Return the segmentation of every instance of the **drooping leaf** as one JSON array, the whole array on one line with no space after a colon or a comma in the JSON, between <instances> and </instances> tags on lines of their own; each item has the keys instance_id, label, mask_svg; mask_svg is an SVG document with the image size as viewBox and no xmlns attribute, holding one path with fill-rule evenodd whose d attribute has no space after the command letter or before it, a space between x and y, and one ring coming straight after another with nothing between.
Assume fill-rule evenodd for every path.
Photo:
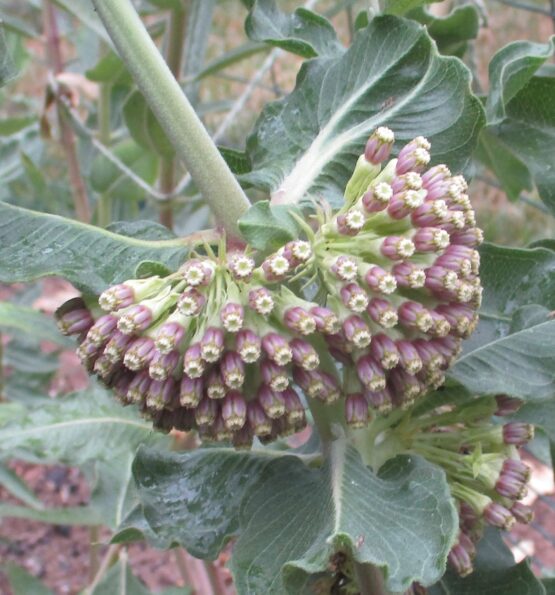
<instances>
[{"instance_id":1,"label":"drooping leaf","mask_svg":"<svg viewBox=\"0 0 555 595\"><path fill-rule=\"evenodd\" d=\"M286 14L279 9L274 0L254 0L245 24L246 33L251 40L266 43L307 58L318 56L332 56L342 53L343 49L336 36L335 30L327 19L310 10L303 8L297 8L293 14Z\"/></svg>"},{"instance_id":2,"label":"drooping leaf","mask_svg":"<svg viewBox=\"0 0 555 595\"><path fill-rule=\"evenodd\" d=\"M2 569L6 574L10 585L15 595L22 595L26 594L39 595L53 595L53 592L49 589L36 578L31 575L24 569L14 564L9 563L2 567Z\"/></svg>"},{"instance_id":3,"label":"drooping leaf","mask_svg":"<svg viewBox=\"0 0 555 595\"><path fill-rule=\"evenodd\" d=\"M56 326L52 317L31 308L7 302L0 302L0 330L9 333L21 333L36 340L43 340L50 341L63 346L67 346L71 344L69 340L61 335Z\"/></svg>"},{"instance_id":4,"label":"drooping leaf","mask_svg":"<svg viewBox=\"0 0 555 595\"><path fill-rule=\"evenodd\" d=\"M295 90L285 99L266 106L247 145L254 171L241 178L269 192L278 203L295 203L310 195L341 201L346 183L371 131L381 125L389 126L395 132L397 141L396 150L407 141L418 135L426 135L432 144L433 162L444 162L456 171L464 165L473 149L483 122L483 112L479 101L470 92L470 74L458 59L439 56L433 42L422 27L414 22L387 16L373 18L369 26L356 34L353 45L341 57L319 58L304 63L299 74Z\"/></svg>"},{"instance_id":5,"label":"drooping leaf","mask_svg":"<svg viewBox=\"0 0 555 595\"><path fill-rule=\"evenodd\" d=\"M180 239L152 241L126 237L102 229L59 217L26 210L0 202L0 233L2 240L0 247L0 281L8 283L27 281L51 275L63 276L82 290L97 294L110 285L132 278L137 265L145 259L155 259L172 268L179 266L188 253Z\"/></svg>"},{"instance_id":6,"label":"drooping leaf","mask_svg":"<svg viewBox=\"0 0 555 595\"><path fill-rule=\"evenodd\" d=\"M125 122L134 140L142 147L166 159L171 158L175 155L175 151L172 145L162 129L156 118L139 91L135 91L129 97L124 105L123 112Z\"/></svg>"},{"instance_id":7,"label":"drooping leaf","mask_svg":"<svg viewBox=\"0 0 555 595\"><path fill-rule=\"evenodd\" d=\"M457 6L447 15L443 17L436 16L421 7L408 13L408 17L426 25L430 36L436 41L440 53L447 55L453 55L462 57L466 50L468 41L476 38L479 30L480 19L478 10L474 4L468 4L467 5Z\"/></svg>"},{"instance_id":8,"label":"drooping leaf","mask_svg":"<svg viewBox=\"0 0 555 595\"><path fill-rule=\"evenodd\" d=\"M260 201L253 205L238 222L239 229L247 242L256 249L270 251L278 248L291 240L298 239L300 231L297 223L291 215L291 207L269 205L269 201Z\"/></svg>"},{"instance_id":9,"label":"drooping leaf","mask_svg":"<svg viewBox=\"0 0 555 595\"><path fill-rule=\"evenodd\" d=\"M92 165L90 177L91 185L96 192L109 195L119 200L128 201L135 201L144 197L145 191L140 187L103 154L98 154ZM138 176L151 185L155 182L158 170L158 160L155 155L130 139L125 139L111 148L113 154ZM152 132L153 124L150 129Z\"/></svg>"},{"instance_id":10,"label":"drooping leaf","mask_svg":"<svg viewBox=\"0 0 555 595\"><path fill-rule=\"evenodd\" d=\"M488 394L505 393L531 400L541 400L551 397L555 391L555 320L546 314L555 309L555 253L542 248L530 249L518 249L487 245L481 248L482 261L480 275L484 289L484 298L480 313L480 323L475 333L465 342L463 353L449 374L471 391ZM534 305L545 308L535 309L532 317L529 308Z\"/></svg>"},{"instance_id":11,"label":"drooping leaf","mask_svg":"<svg viewBox=\"0 0 555 595\"><path fill-rule=\"evenodd\" d=\"M533 180L542 199L551 210L555 213L555 169L553 165L552 148L555 142L555 107L552 100L555 89L555 79L549 76L534 76L540 67L553 53L554 43L540 44L521 41L510 44L496 54L490 64L490 91L486 106L488 124L480 139L480 150L477 155L495 174L511 199L516 199L522 189L530 189Z\"/></svg>"},{"instance_id":12,"label":"drooping leaf","mask_svg":"<svg viewBox=\"0 0 555 595\"><path fill-rule=\"evenodd\" d=\"M429 595L545 595L545 591L541 583L534 575L526 561L516 564L510 551L503 542L498 530L490 528L486 530L484 538L479 542L477 550L477 557L474 562L475 569L473 573L465 578L461 578L450 570L446 574L440 581L429 590Z\"/></svg>"}]
</instances>

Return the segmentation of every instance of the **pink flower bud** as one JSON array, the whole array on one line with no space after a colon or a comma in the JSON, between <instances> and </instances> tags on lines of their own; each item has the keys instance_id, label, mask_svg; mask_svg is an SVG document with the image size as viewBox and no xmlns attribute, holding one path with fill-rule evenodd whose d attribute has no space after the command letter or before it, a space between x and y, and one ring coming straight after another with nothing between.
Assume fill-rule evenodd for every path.
<instances>
[{"instance_id":1,"label":"pink flower bud","mask_svg":"<svg viewBox=\"0 0 555 595\"><path fill-rule=\"evenodd\" d=\"M168 353L180 347L185 335L185 328L177 322L167 322L160 327L156 335L155 342L156 348L162 353Z\"/></svg>"},{"instance_id":2,"label":"pink flower bud","mask_svg":"<svg viewBox=\"0 0 555 595\"><path fill-rule=\"evenodd\" d=\"M242 428L245 424L247 416L247 406L243 395L237 391L230 391L225 397L222 403L221 410L221 414L225 425L229 430L236 431Z\"/></svg>"},{"instance_id":3,"label":"pink flower bud","mask_svg":"<svg viewBox=\"0 0 555 595\"><path fill-rule=\"evenodd\" d=\"M228 265L233 277L237 280L245 281L251 278L255 265L255 261L250 257L244 254L233 254L228 261Z\"/></svg>"},{"instance_id":4,"label":"pink flower bud","mask_svg":"<svg viewBox=\"0 0 555 595\"><path fill-rule=\"evenodd\" d=\"M262 346L268 357L278 365L283 366L291 362L292 358L292 351L286 340L280 335L276 333L269 333L262 338Z\"/></svg>"},{"instance_id":5,"label":"pink flower bud","mask_svg":"<svg viewBox=\"0 0 555 595\"><path fill-rule=\"evenodd\" d=\"M272 429L271 419L266 414L264 409L258 401L250 401L247 405L247 416L249 424L254 434L258 436L266 436L270 434Z\"/></svg>"},{"instance_id":6,"label":"pink flower bud","mask_svg":"<svg viewBox=\"0 0 555 595\"><path fill-rule=\"evenodd\" d=\"M401 287L416 289L423 287L426 280L425 270L411 262L402 262L393 266L392 271L397 284Z\"/></svg>"},{"instance_id":7,"label":"pink flower bud","mask_svg":"<svg viewBox=\"0 0 555 595\"><path fill-rule=\"evenodd\" d=\"M384 371L378 362L374 360L371 356L367 355L362 357L357 361L356 366L358 376L363 386L371 392L378 392L384 390L386 386L386 379Z\"/></svg>"},{"instance_id":8,"label":"pink flower bud","mask_svg":"<svg viewBox=\"0 0 555 595\"><path fill-rule=\"evenodd\" d=\"M470 575L473 571L473 567L471 557L464 547L457 543L453 546L448 555L448 561L450 565L459 576L464 577Z\"/></svg>"},{"instance_id":9,"label":"pink flower bud","mask_svg":"<svg viewBox=\"0 0 555 595\"><path fill-rule=\"evenodd\" d=\"M395 177L391 183L392 188L395 194L408 190L419 191L423 186L423 182L422 178L418 173L414 172L408 172L408 173Z\"/></svg>"},{"instance_id":10,"label":"pink flower bud","mask_svg":"<svg viewBox=\"0 0 555 595\"><path fill-rule=\"evenodd\" d=\"M502 395L496 395L495 399L497 403L498 408L494 415L501 416L506 416L511 415L520 409L523 403L520 399L514 398L504 394Z\"/></svg>"},{"instance_id":11,"label":"pink flower bud","mask_svg":"<svg viewBox=\"0 0 555 595\"><path fill-rule=\"evenodd\" d=\"M201 355L204 360L212 363L218 361L224 349L224 344L225 334L223 330L216 327L209 327L205 332L200 342Z\"/></svg>"},{"instance_id":12,"label":"pink flower bud","mask_svg":"<svg viewBox=\"0 0 555 595\"><path fill-rule=\"evenodd\" d=\"M433 321L428 310L418 302L410 301L406 301L398 308L398 314L400 323L408 327L417 329L424 333L430 330L433 324Z\"/></svg>"},{"instance_id":13,"label":"pink flower bud","mask_svg":"<svg viewBox=\"0 0 555 595\"><path fill-rule=\"evenodd\" d=\"M505 472L502 472L495 485L495 490L502 496L514 500L520 500L527 494L526 482L513 474Z\"/></svg>"},{"instance_id":14,"label":"pink flower bud","mask_svg":"<svg viewBox=\"0 0 555 595\"><path fill-rule=\"evenodd\" d=\"M223 380L222 376L218 367L214 367L210 372L206 381L206 393L209 398L216 399L221 399L225 397L227 390L226 386Z\"/></svg>"},{"instance_id":15,"label":"pink flower bud","mask_svg":"<svg viewBox=\"0 0 555 595\"><path fill-rule=\"evenodd\" d=\"M191 286L195 287L198 286L204 286L209 285L214 275L214 271L215 267L213 262L207 259L191 259L184 264L181 268L181 272L185 281Z\"/></svg>"},{"instance_id":16,"label":"pink flower bud","mask_svg":"<svg viewBox=\"0 0 555 595\"><path fill-rule=\"evenodd\" d=\"M436 292L441 292L446 290L451 291L455 290L457 287L458 278L454 271L438 266L434 266L427 268L425 271L426 276L425 287L431 291Z\"/></svg>"},{"instance_id":17,"label":"pink flower bud","mask_svg":"<svg viewBox=\"0 0 555 595\"><path fill-rule=\"evenodd\" d=\"M505 443L517 446L522 446L534 438L534 427L530 424L519 422L511 422L503 425L503 439Z\"/></svg>"},{"instance_id":18,"label":"pink flower bud","mask_svg":"<svg viewBox=\"0 0 555 595\"><path fill-rule=\"evenodd\" d=\"M482 230L475 227L455 232L451 236L451 243L457 245L462 245L470 247L474 247L478 246L482 243L484 239Z\"/></svg>"},{"instance_id":19,"label":"pink flower bud","mask_svg":"<svg viewBox=\"0 0 555 595\"><path fill-rule=\"evenodd\" d=\"M432 167L424 173L421 176L423 187L430 192L436 188L446 186L447 181L451 178L451 173L447 166L441 164Z\"/></svg>"},{"instance_id":20,"label":"pink flower bud","mask_svg":"<svg viewBox=\"0 0 555 595\"><path fill-rule=\"evenodd\" d=\"M290 270L290 265L288 260L284 256L277 254L273 254L264 260L262 267L266 281L277 281L283 279Z\"/></svg>"},{"instance_id":21,"label":"pink flower bud","mask_svg":"<svg viewBox=\"0 0 555 595\"><path fill-rule=\"evenodd\" d=\"M411 221L415 227L433 227L442 225L445 221L448 214L448 207L445 201L441 200L429 200L414 210L411 215Z\"/></svg>"},{"instance_id":22,"label":"pink flower bud","mask_svg":"<svg viewBox=\"0 0 555 595\"><path fill-rule=\"evenodd\" d=\"M285 403L281 394L273 390L269 387L265 385L261 385L258 391L257 396L258 402L261 406L268 417L275 420L285 414Z\"/></svg>"},{"instance_id":23,"label":"pink flower bud","mask_svg":"<svg viewBox=\"0 0 555 595\"><path fill-rule=\"evenodd\" d=\"M89 310L84 307L71 310L59 316L57 322L60 332L65 335L73 335L85 333L91 328L94 323L94 320Z\"/></svg>"},{"instance_id":24,"label":"pink flower bud","mask_svg":"<svg viewBox=\"0 0 555 595\"><path fill-rule=\"evenodd\" d=\"M211 426L215 421L219 411L218 401L205 397L199 403L195 411L195 421L200 426Z\"/></svg>"},{"instance_id":25,"label":"pink flower bud","mask_svg":"<svg viewBox=\"0 0 555 595\"><path fill-rule=\"evenodd\" d=\"M401 399L400 406L405 407L410 406L421 393L423 388L417 378L404 370L400 368L395 368L390 374L389 379L393 397Z\"/></svg>"},{"instance_id":26,"label":"pink flower bud","mask_svg":"<svg viewBox=\"0 0 555 595\"><path fill-rule=\"evenodd\" d=\"M399 353L399 362L402 368L412 375L416 374L422 369L423 363L416 348L411 341L405 340L399 340L395 343Z\"/></svg>"},{"instance_id":27,"label":"pink flower bud","mask_svg":"<svg viewBox=\"0 0 555 595\"><path fill-rule=\"evenodd\" d=\"M93 368L94 372L100 377L105 380L108 380L110 377L116 370L119 366L117 362L115 363L113 362L105 356L101 355L102 356L98 357L94 363Z\"/></svg>"},{"instance_id":28,"label":"pink flower bud","mask_svg":"<svg viewBox=\"0 0 555 595\"><path fill-rule=\"evenodd\" d=\"M355 429L366 427L368 424L369 418L368 403L364 396L360 393L351 393L346 396L345 403L345 418L348 425Z\"/></svg>"},{"instance_id":29,"label":"pink flower bud","mask_svg":"<svg viewBox=\"0 0 555 595\"><path fill-rule=\"evenodd\" d=\"M338 279L344 281L352 281L357 278L358 268L356 260L348 256L342 255L337 257L335 261L331 266L331 270Z\"/></svg>"},{"instance_id":30,"label":"pink flower bud","mask_svg":"<svg viewBox=\"0 0 555 595\"><path fill-rule=\"evenodd\" d=\"M192 378L186 375L183 375L180 385L180 392L179 401L182 407L195 408L200 403L203 393L203 380L200 378Z\"/></svg>"},{"instance_id":31,"label":"pink flower bud","mask_svg":"<svg viewBox=\"0 0 555 595\"><path fill-rule=\"evenodd\" d=\"M220 366L221 373L225 384L232 389L237 389L241 388L245 380L245 369L244 364L239 354L233 351L228 351L223 355Z\"/></svg>"},{"instance_id":32,"label":"pink flower bud","mask_svg":"<svg viewBox=\"0 0 555 595\"><path fill-rule=\"evenodd\" d=\"M285 390L289 385L289 376L287 368L283 366L279 366L270 360L264 360L261 365L261 375L264 382L266 384L274 391L281 392Z\"/></svg>"},{"instance_id":33,"label":"pink flower bud","mask_svg":"<svg viewBox=\"0 0 555 595\"><path fill-rule=\"evenodd\" d=\"M133 340L133 338L118 331L116 331L106 345L103 354L111 361L115 363L121 361Z\"/></svg>"},{"instance_id":34,"label":"pink flower bud","mask_svg":"<svg viewBox=\"0 0 555 595\"><path fill-rule=\"evenodd\" d=\"M515 518L517 522L524 524L528 524L533 521L534 516L534 512L530 507L525 505L520 502L514 502L510 510L510 511Z\"/></svg>"},{"instance_id":35,"label":"pink flower bud","mask_svg":"<svg viewBox=\"0 0 555 595\"><path fill-rule=\"evenodd\" d=\"M383 256L392 260L402 260L411 257L414 253L415 249L415 245L411 239L399 236L387 236L383 241L381 245L380 250Z\"/></svg>"},{"instance_id":36,"label":"pink flower bud","mask_svg":"<svg viewBox=\"0 0 555 595\"><path fill-rule=\"evenodd\" d=\"M101 317L95 322L88 332L86 336L87 341L96 345L103 345L109 340L116 329L116 326L119 320L114 316L109 314Z\"/></svg>"},{"instance_id":37,"label":"pink flower bud","mask_svg":"<svg viewBox=\"0 0 555 595\"><path fill-rule=\"evenodd\" d=\"M246 363L253 363L257 361L261 354L261 340L259 336L250 329L244 329L239 331L236 337L236 350L239 354L242 360Z\"/></svg>"},{"instance_id":38,"label":"pink flower bud","mask_svg":"<svg viewBox=\"0 0 555 595\"><path fill-rule=\"evenodd\" d=\"M152 379L159 381L164 380L171 376L176 369L179 363L180 355L179 351L175 350L167 354L162 354L159 352L155 351L155 354L150 363L149 369L149 373Z\"/></svg>"},{"instance_id":39,"label":"pink flower bud","mask_svg":"<svg viewBox=\"0 0 555 595\"><path fill-rule=\"evenodd\" d=\"M388 295L394 292L397 288L397 282L395 277L379 266L373 265L368 270L365 276L365 280L369 287L374 291Z\"/></svg>"},{"instance_id":40,"label":"pink flower bud","mask_svg":"<svg viewBox=\"0 0 555 595\"><path fill-rule=\"evenodd\" d=\"M412 190L408 190L395 194L392 198L387 208L387 212L392 219L399 220L404 218L423 205L425 192Z\"/></svg>"},{"instance_id":41,"label":"pink flower bud","mask_svg":"<svg viewBox=\"0 0 555 595\"><path fill-rule=\"evenodd\" d=\"M177 306L180 312L186 316L197 316L202 310L206 302L206 298L203 294L193 287L188 287L179 297Z\"/></svg>"},{"instance_id":42,"label":"pink flower bud","mask_svg":"<svg viewBox=\"0 0 555 595\"><path fill-rule=\"evenodd\" d=\"M343 332L347 341L352 344L357 348L362 349L370 344L372 337L370 329L364 320L360 316L352 315L345 320L343 324Z\"/></svg>"},{"instance_id":43,"label":"pink flower bud","mask_svg":"<svg viewBox=\"0 0 555 595\"><path fill-rule=\"evenodd\" d=\"M297 365L307 370L312 370L317 368L320 362L318 354L312 345L305 340L296 338L289 342L291 348L293 357L293 362Z\"/></svg>"},{"instance_id":44,"label":"pink flower bud","mask_svg":"<svg viewBox=\"0 0 555 595\"><path fill-rule=\"evenodd\" d=\"M142 404L145 400L149 390L152 380L146 370L144 370L134 375L128 389L127 396L130 401L135 403Z\"/></svg>"},{"instance_id":45,"label":"pink flower bud","mask_svg":"<svg viewBox=\"0 0 555 595\"><path fill-rule=\"evenodd\" d=\"M178 383L171 377L161 381L156 380L151 383L147 394L146 401L147 406L159 410L166 408L172 409L172 402L178 393Z\"/></svg>"},{"instance_id":46,"label":"pink flower bud","mask_svg":"<svg viewBox=\"0 0 555 595\"><path fill-rule=\"evenodd\" d=\"M420 253L437 252L446 249L449 245L450 241L449 234L443 229L432 227L423 227L416 231L412 239L413 240L416 252Z\"/></svg>"},{"instance_id":47,"label":"pink flower bud","mask_svg":"<svg viewBox=\"0 0 555 595\"><path fill-rule=\"evenodd\" d=\"M185 351L183 363L183 367L185 374L194 379L201 377L204 372L205 366L202 357L200 343L194 343Z\"/></svg>"},{"instance_id":48,"label":"pink flower bud","mask_svg":"<svg viewBox=\"0 0 555 595\"><path fill-rule=\"evenodd\" d=\"M154 341L148 337L139 337L132 342L127 351L124 357L124 364L129 370L137 371L147 367L150 363L155 353Z\"/></svg>"},{"instance_id":49,"label":"pink flower bud","mask_svg":"<svg viewBox=\"0 0 555 595\"><path fill-rule=\"evenodd\" d=\"M389 157L394 141L394 134L389 128L383 127L378 127L371 135L366 145L364 154L367 161L375 165L383 162Z\"/></svg>"},{"instance_id":50,"label":"pink flower bud","mask_svg":"<svg viewBox=\"0 0 555 595\"><path fill-rule=\"evenodd\" d=\"M275 302L269 290L264 287L258 287L258 288L250 290L248 296L249 307L259 314L265 316L270 314L274 308Z\"/></svg>"},{"instance_id":51,"label":"pink flower bud","mask_svg":"<svg viewBox=\"0 0 555 595\"><path fill-rule=\"evenodd\" d=\"M496 502L491 502L484 510L483 516L486 522L491 525L505 530L509 530L514 526L516 519L506 507Z\"/></svg>"},{"instance_id":52,"label":"pink flower bud","mask_svg":"<svg viewBox=\"0 0 555 595\"><path fill-rule=\"evenodd\" d=\"M371 186L363 196L362 199L362 204L365 211L369 214L378 212L384 210L389 203L393 195L393 189L387 182L381 182L373 186Z\"/></svg>"},{"instance_id":53,"label":"pink flower bud","mask_svg":"<svg viewBox=\"0 0 555 595\"><path fill-rule=\"evenodd\" d=\"M369 298L367 294L360 286L355 283L349 283L341 288L340 295L344 305L351 310L355 312L361 313L365 311L369 302Z\"/></svg>"},{"instance_id":54,"label":"pink flower bud","mask_svg":"<svg viewBox=\"0 0 555 595\"><path fill-rule=\"evenodd\" d=\"M392 339L385 334L378 334L373 337L370 346L370 355L386 370L392 369L398 365L400 356L397 347Z\"/></svg>"},{"instance_id":55,"label":"pink flower bud","mask_svg":"<svg viewBox=\"0 0 555 595\"><path fill-rule=\"evenodd\" d=\"M125 334L137 334L147 329L153 321L153 314L149 307L142 304L137 304L131 306L124 311L117 322L117 327L119 331Z\"/></svg>"},{"instance_id":56,"label":"pink flower bud","mask_svg":"<svg viewBox=\"0 0 555 595\"><path fill-rule=\"evenodd\" d=\"M291 330L299 333L303 335L308 335L312 333L316 330L316 322L313 316L302 308L297 306L285 310L284 319L285 326Z\"/></svg>"},{"instance_id":57,"label":"pink flower bud","mask_svg":"<svg viewBox=\"0 0 555 595\"><path fill-rule=\"evenodd\" d=\"M296 391L291 388L288 388L281 393L285 404L285 414L289 422L294 424L305 423L305 413L303 405Z\"/></svg>"},{"instance_id":58,"label":"pink flower bud","mask_svg":"<svg viewBox=\"0 0 555 595\"><path fill-rule=\"evenodd\" d=\"M415 139L403 147L399 154L396 166L396 171L397 175L401 175L411 171L422 172L430 160L429 147L429 143L423 139L425 142L420 141L421 137L419 139Z\"/></svg>"},{"instance_id":59,"label":"pink flower bud","mask_svg":"<svg viewBox=\"0 0 555 595\"><path fill-rule=\"evenodd\" d=\"M317 330L325 334L336 334L340 328L340 323L336 314L330 309L325 307L315 306L310 309L310 312L315 319Z\"/></svg>"},{"instance_id":60,"label":"pink flower bud","mask_svg":"<svg viewBox=\"0 0 555 595\"><path fill-rule=\"evenodd\" d=\"M436 370L445 365L446 361L443 355L442 355L433 341L422 339L418 339L412 342L422 362L423 366L426 370Z\"/></svg>"},{"instance_id":61,"label":"pink flower bud","mask_svg":"<svg viewBox=\"0 0 555 595\"><path fill-rule=\"evenodd\" d=\"M389 301L379 298L373 298L370 302L367 311L374 322L385 328L391 328L397 325L399 320L397 311L396 310Z\"/></svg>"},{"instance_id":62,"label":"pink flower bud","mask_svg":"<svg viewBox=\"0 0 555 595\"><path fill-rule=\"evenodd\" d=\"M370 391L365 392L364 395L369 405L369 406L383 414L387 414L391 411L393 406L390 392L387 388L386 390L374 392Z\"/></svg>"}]
</instances>

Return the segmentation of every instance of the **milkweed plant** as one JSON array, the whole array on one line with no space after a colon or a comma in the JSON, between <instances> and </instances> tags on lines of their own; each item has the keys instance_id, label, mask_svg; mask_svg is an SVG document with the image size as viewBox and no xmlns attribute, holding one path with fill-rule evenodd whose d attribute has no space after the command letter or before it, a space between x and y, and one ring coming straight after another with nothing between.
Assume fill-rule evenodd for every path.
<instances>
[{"instance_id":1,"label":"milkweed plant","mask_svg":"<svg viewBox=\"0 0 555 595\"><path fill-rule=\"evenodd\" d=\"M65 277L80 291L55 311L62 346L71 337L93 388L15 415L0 430L1 449L76 464L95 459L97 475L124 492L119 512L110 522L113 548L141 538L160 548L182 546L195 557L212 560L231 547L230 567L237 593L355 594L546 593L547 583L533 575L526 560L516 565L501 537L534 517L526 495L531 473L529 447L539 457L553 436L555 257L553 239L540 240L526 249L485 243L473 203L482 203L480 180L494 178L512 200L528 190L526 200L547 217L554 211L555 79L540 67L553 55L552 43L515 42L498 51L489 64L488 94L477 81L467 51L486 15L478 3L457 4L449 15L437 17L420 3L395 0L360 8L350 45L340 41L330 21L305 6L284 13L273 0L248 0L246 28L251 51L298 55L303 59L293 91L264 107L245 143L234 148L217 145L199 118L198 83L218 67L184 67L188 77L183 85L182 50L202 52L187 42L215 3L170 1L134 4L129 0L91 0L103 47L100 62L86 74L100 86L95 161L74 173L86 181L80 221L58 216L51 208L27 210L8 197L0 205L0 270L3 282L31 281L50 274ZM132 176L118 189L135 193L147 184L148 174L133 172L134 161L154 152L160 187L151 189L165 227L129 214L127 223L112 223L120 175ZM48 99L56 108L71 176L71 143L87 133L72 95L60 77L51 82ZM40 439L38 429L45 419L70 421L100 417L108 426ZM152 37L158 13L169 26L162 56ZM111 128L114 119L130 130L132 148L121 149ZM122 484L120 462L127 456L128 478ZM181 170L186 184L176 184Z\"/></svg>"}]
</instances>

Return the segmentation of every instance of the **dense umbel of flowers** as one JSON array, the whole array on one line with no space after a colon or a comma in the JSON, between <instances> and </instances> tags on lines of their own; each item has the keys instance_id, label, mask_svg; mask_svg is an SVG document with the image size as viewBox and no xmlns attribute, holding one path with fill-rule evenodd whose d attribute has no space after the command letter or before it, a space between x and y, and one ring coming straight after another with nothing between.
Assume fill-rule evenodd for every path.
<instances>
[{"instance_id":1,"label":"dense umbel of flowers","mask_svg":"<svg viewBox=\"0 0 555 595\"><path fill-rule=\"evenodd\" d=\"M470 574L473 569L472 561L476 553L476 544L487 524L507 531L517 523L529 523L532 518L532 510L520 501L526 496L531 470L520 458L518 449L533 437L533 426L518 421L495 425L490 421L493 414L500 417L513 414L521 406L519 400L502 395L497 397L484 397L467 399L437 406L426 407L426 401L399 419L392 415L385 425L390 424L382 433L382 449L388 450L390 444L394 444L396 450L420 455L443 468L459 512L460 532L449 556L450 565L462 576ZM432 394L427 400L437 402L437 395Z\"/></svg>"},{"instance_id":2,"label":"dense umbel of flowers","mask_svg":"<svg viewBox=\"0 0 555 595\"><path fill-rule=\"evenodd\" d=\"M373 132L346 188L344 206L336 213L323 206L310 224L298 220L306 238L290 242L262 260L253 250L211 252L190 258L174 275L129 281L106 290L92 309L79 300L69 302L57 313L62 331L80 337L79 355L88 369L113 389L123 403L137 403L159 428L198 429L203 438L232 441L238 446L249 445L254 435L269 439L299 430L306 424L302 395L329 403L344 398L346 422L356 428L367 424L373 410L381 413L410 406L419 395L443 382L443 372L457 355L462 339L471 333L476 323L481 291L478 275L479 258L475 248L481 241L462 176L453 176L444 164L428 168L430 144L422 136L412 140L383 169L393 144L393 133L385 127ZM312 301L299 296L302 283L319 288Z\"/></svg>"}]
</instances>

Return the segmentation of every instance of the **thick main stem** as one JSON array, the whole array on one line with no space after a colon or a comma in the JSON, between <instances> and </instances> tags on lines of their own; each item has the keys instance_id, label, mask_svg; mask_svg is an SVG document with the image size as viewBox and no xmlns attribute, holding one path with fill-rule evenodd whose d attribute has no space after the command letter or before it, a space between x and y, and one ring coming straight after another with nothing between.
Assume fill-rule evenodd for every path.
<instances>
[{"instance_id":1,"label":"thick main stem","mask_svg":"<svg viewBox=\"0 0 555 595\"><path fill-rule=\"evenodd\" d=\"M146 30L130 0L92 0L96 10L126 65L165 132L190 172L193 179L218 220L230 234L237 234L237 221L250 206L248 199L217 149Z\"/></svg>"}]
</instances>

